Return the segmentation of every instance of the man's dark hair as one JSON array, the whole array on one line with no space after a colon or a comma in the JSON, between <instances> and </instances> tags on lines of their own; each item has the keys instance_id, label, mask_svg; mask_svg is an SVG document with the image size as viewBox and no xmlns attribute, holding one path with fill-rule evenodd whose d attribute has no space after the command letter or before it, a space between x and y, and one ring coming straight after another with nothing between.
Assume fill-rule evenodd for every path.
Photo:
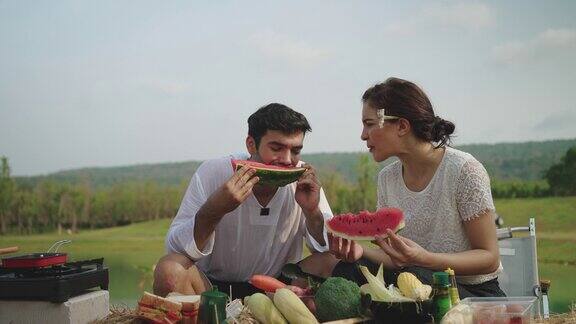
<instances>
[{"instance_id":1,"label":"man's dark hair","mask_svg":"<svg viewBox=\"0 0 576 324\"><path fill-rule=\"evenodd\" d=\"M263 137L268 130L275 130L287 134L293 134L299 132L305 133L312 130L306 118L301 114L282 104L276 103L272 103L260 108L248 118L248 124L249 128L248 133L255 141L257 147L259 146L261 138Z\"/></svg>"}]
</instances>

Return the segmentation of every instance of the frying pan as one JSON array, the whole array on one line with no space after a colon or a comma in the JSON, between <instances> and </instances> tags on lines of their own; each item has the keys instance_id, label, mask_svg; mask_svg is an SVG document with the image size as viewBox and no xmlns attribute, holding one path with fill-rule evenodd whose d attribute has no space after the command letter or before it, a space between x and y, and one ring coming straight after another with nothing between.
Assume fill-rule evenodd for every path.
<instances>
[{"instance_id":1,"label":"frying pan","mask_svg":"<svg viewBox=\"0 0 576 324\"><path fill-rule=\"evenodd\" d=\"M70 240L62 240L53 244L48 250L48 252L42 253L34 253L17 256L2 258L1 266L4 268L32 268L45 267L67 263L67 253L57 253L58 248L63 244L70 243ZM10 248L1 249L0 254L17 252L19 247L8 247ZM55 248L55 252L49 252L54 248Z\"/></svg>"}]
</instances>

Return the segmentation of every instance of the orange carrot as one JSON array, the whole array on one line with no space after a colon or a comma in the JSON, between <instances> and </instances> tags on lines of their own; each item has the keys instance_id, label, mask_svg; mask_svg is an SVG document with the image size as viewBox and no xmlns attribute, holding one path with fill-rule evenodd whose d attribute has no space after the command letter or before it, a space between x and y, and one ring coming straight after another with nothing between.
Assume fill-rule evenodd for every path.
<instances>
[{"instance_id":1,"label":"orange carrot","mask_svg":"<svg viewBox=\"0 0 576 324\"><path fill-rule=\"evenodd\" d=\"M273 277L265 275L260 275L256 274L258 275L253 275L249 281L249 283L253 285L255 287L263 290L267 292L275 292L277 289L286 287L286 284Z\"/></svg>"}]
</instances>

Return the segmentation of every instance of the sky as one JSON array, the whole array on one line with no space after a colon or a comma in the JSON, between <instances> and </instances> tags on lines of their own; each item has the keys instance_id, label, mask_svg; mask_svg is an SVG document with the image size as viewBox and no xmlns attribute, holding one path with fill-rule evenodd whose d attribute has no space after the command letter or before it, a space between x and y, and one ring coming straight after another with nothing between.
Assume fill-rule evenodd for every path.
<instances>
[{"instance_id":1,"label":"sky","mask_svg":"<svg viewBox=\"0 0 576 324\"><path fill-rule=\"evenodd\" d=\"M432 101L436 114L457 124L454 145L576 138L576 1L298 1L65 1L0 1L0 156L8 156L13 175L39 175L67 169L210 159L245 150L248 116L266 103L280 102L306 115L313 129L306 137L303 153L368 151L361 139L361 96L366 89L393 76L407 79L421 86Z\"/></svg>"}]
</instances>

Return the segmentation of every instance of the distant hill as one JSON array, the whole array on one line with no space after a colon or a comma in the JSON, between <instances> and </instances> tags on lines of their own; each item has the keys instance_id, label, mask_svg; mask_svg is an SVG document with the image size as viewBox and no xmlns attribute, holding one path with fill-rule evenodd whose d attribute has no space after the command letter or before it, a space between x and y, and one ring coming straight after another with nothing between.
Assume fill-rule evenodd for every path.
<instances>
[{"instance_id":1,"label":"distant hill","mask_svg":"<svg viewBox=\"0 0 576 324\"><path fill-rule=\"evenodd\" d=\"M86 168L62 171L44 176L20 177L15 177L18 184L22 186L33 186L38 182L46 179L69 183L81 183L87 181L95 187L106 187L117 183L130 182L140 182L153 181L159 184L166 185L180 184L183 181L188 181L201 162L197 161L183 162L135 165L131 166L112 167L92 168Z\"/></svg>"},{"instance_id":2,"label":"distant hill","mask_svg":"<svg viewBox=\"0 0 576 324\"><path fill-rule=\"evenodd\" d=\"M552 165L558 162L570 147L576 146L576 139L556 140L537 142L462 145L457 148L470 153L485 165L492 178L503 180L534 180L541 179L545 171ZM71 183L89 182L96 187L108 186L117 183L132 181L151 181L166 185L180 184L184 181L187 182L201 162L197 161L182 162L99 168L88 168L63 171L44 176L24 177L16 177L18 184L24 186L32 186L39 181L46 179ZM319 153L303 155L303 160L312 164L322 172L337 172L349 181L355 181L356 165L360 155L368 153L351 153Z\"/></svg>"},{"instance_id":3,"label":"distant hill","mask_svg":"<svg viewBox=\"0 0 576 324\"><path fill-rule=\"evenodd\" d=\"M542 179L545 171L552 165L559 162L570 147L576 146L576 139L558 140L535 142L488 144L474 144L457 146L456 148L471 154L483 164L492 178L503 180L535 180ZM342 174L345 179L354 180L356 172L355 166L360 155L368 153L322 153L318 154L311 154L303 156L303 160L315 165L318 169L336 171ZM382 167L392 161L388 160L382 163Z\"/></svg>"},{"instance_id":4,"label":"distant hill","mask_svg":"<svg viewBox=\"0 0 576 324\"><path fill-rule=\"evenodd\" d=\"M511 179L532 180L541 179L549 167L554 164L558 163L570 147L576 146L576 139L569 140L557 140L537 142L511 143L504 143L489 145L484 144L468 145L461 146L462 150L470 153L482 162L492 177L499 179Z\"/></svg>"}]
</instances>

